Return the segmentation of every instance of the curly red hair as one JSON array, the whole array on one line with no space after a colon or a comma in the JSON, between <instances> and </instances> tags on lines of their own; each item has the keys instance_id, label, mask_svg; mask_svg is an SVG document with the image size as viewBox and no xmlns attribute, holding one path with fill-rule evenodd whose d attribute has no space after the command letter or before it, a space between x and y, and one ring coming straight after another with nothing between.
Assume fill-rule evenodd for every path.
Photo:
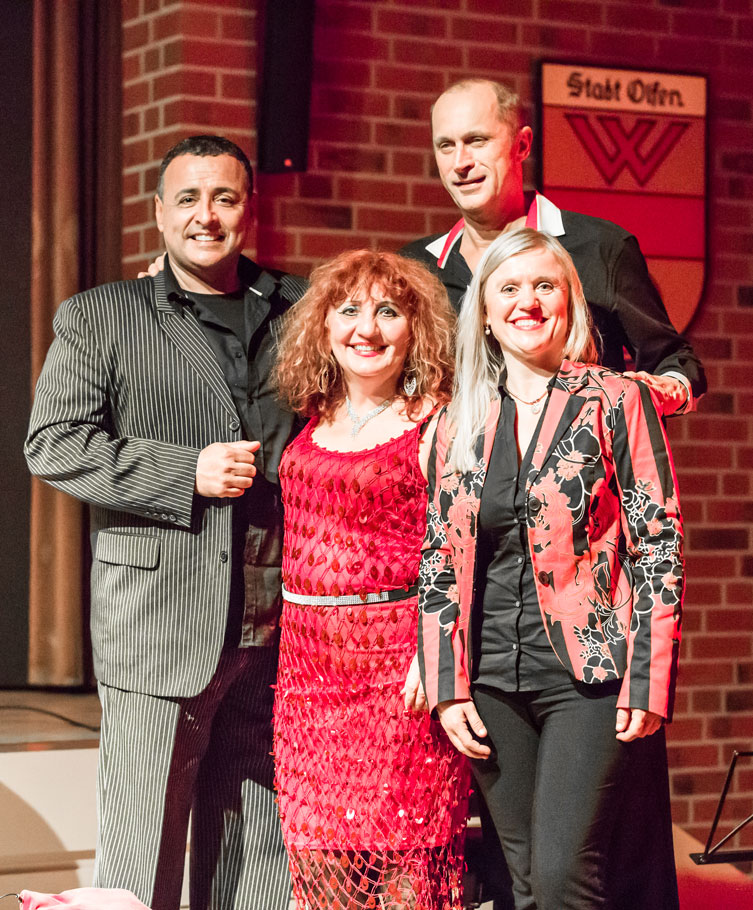
<instances>
[{"instance_id":1,"label":"curly red hair","mask_svg":"<svg viewBox=\"0 0 753 910\"><path fill-rule=\"evenodd\" d=\"M402 381L398 383L397 396L403 399L409 417L420 411L426 397L441 405L449 400L452 384L455 316L442 283L418 262L393 253L363 249L343 253L313 270L309 291L288 312L279 346L275 376L280 395L297 412L307 417L330 419L346 397L340 368L332 354L326 319L329 310L349 298L361 288L380 287L385 296L394 301L407 316L412 332L403 373L416 379L415 390L407 395Z\"/></svg>"}]
</instances>

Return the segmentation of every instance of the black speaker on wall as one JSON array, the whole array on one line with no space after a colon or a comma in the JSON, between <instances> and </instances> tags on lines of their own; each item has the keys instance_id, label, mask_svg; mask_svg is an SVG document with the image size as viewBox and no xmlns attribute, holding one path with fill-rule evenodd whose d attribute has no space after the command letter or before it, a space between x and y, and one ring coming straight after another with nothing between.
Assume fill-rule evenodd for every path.
<instances>
[{"instance_id":1,"label":"black speaker on wall","mask_svg":"<svg viewBox=\"0 0 753 910\"><path fill-rule=\"evenodd\" d=\"M315 0L268 0L265 10L261 95L258 110L258 170L267 173L306 170L310 111Z\"/></svg>"}]
</instances>

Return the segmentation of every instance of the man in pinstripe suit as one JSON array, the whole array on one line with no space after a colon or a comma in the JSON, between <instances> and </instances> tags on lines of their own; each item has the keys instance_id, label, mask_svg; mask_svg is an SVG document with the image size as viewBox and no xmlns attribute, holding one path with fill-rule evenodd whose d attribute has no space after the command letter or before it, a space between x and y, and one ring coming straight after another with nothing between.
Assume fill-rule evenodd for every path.
<instances>
[{"instance_id":1,"label":"man in pinstripe suit","mask_svg":"<svg viewBox=\"0 0 753 910\"><path fill-rule=\"evenodd\" d=\"M277 474L280 453L294 430L293 417L278 406L269 378L280 317L305 288L301 279L264 270L241 255L251 222L252 171L244 152L224 138L202 136L182 141L167 154L160 170L155 212L168 254L165 270L154 278L104 285L64 301L55 317L55 337L37 386L25 456L33 473L91 506L92 548L92 640L103 713L98 782L99 831L95 884L129 889L154 910L175 910L179 907L189 813L192 809L191 900L192 910L285 910L289 894L287 868L273 799L270 719L276 660L281 523Z\"/></svg>"}]
</instances>

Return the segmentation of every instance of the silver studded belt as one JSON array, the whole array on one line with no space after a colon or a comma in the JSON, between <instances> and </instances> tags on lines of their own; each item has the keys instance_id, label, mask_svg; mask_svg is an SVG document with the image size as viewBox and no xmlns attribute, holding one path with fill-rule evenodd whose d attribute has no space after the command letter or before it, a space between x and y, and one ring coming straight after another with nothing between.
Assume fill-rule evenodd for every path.
<instances>
[{"instance_id":1,"label":"silver studded belt","mask_svg":"<svg viewBox=\"0 0 753 910\"><path fill-rule=\"evenodd\" d=\"M418 592L418 583L407 589L402 588L376 593L368 593L364 595L320 596L295 593L289 591L283 586L282 590L283 598L289 602L304 605L337 606L354 606L364 604L370 604L391 602L409 599L416 596Z\"/></svg>"}]
</instances>

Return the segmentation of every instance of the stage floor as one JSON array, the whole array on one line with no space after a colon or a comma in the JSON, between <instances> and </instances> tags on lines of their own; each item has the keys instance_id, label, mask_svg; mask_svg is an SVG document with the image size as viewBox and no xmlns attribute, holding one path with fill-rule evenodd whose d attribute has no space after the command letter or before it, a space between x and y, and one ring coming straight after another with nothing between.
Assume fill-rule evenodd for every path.
<instances>
[{"instance_id":1,"label":"stage floor","mask_svg":"<svg viewBox=\"0 0 753 910\"><path fill-rule=\"evenodd\" d=\"M0 893L17 892L22 888L51 893L89 885L92 880L96 831L95 787L100 708L96 694L39 690L18 690L0 689L0 815L4 822L0 835Z\"/></svg>"},{"instance_id":2,"label":"stage floor","mask_svg":"<svg viewBox=\"0 0 753 910\"><path fill-rule=\"evenodd\" d=\"M99 739L100 707L96 693L62 693L38 689L22 690L0 689L0 750L6 751L27 748L38 749L40 743L49 744L54 748L55 744L91 742Z\"/></svg>"},{"instance_id":3,"label":"stage floor","mask_svg":"<svg viewBox=\"0 0 753 910\"><path fill-rule=\"evenodd\" d=\"M88 885L91 879L96 829L94 795L100 705L95 693L0 689L0 815L5 823L0 835L0 893L25 887L44 892ZM700 851L703 846L675 827L675 855L678 866L682 910L750 910L753 906L753 883L730 865L695 867L688 854ZM482 910L490 910L492 904L484 904ZM181 905L187 908L187 893Z\"/></svg>"}]
</instances>

